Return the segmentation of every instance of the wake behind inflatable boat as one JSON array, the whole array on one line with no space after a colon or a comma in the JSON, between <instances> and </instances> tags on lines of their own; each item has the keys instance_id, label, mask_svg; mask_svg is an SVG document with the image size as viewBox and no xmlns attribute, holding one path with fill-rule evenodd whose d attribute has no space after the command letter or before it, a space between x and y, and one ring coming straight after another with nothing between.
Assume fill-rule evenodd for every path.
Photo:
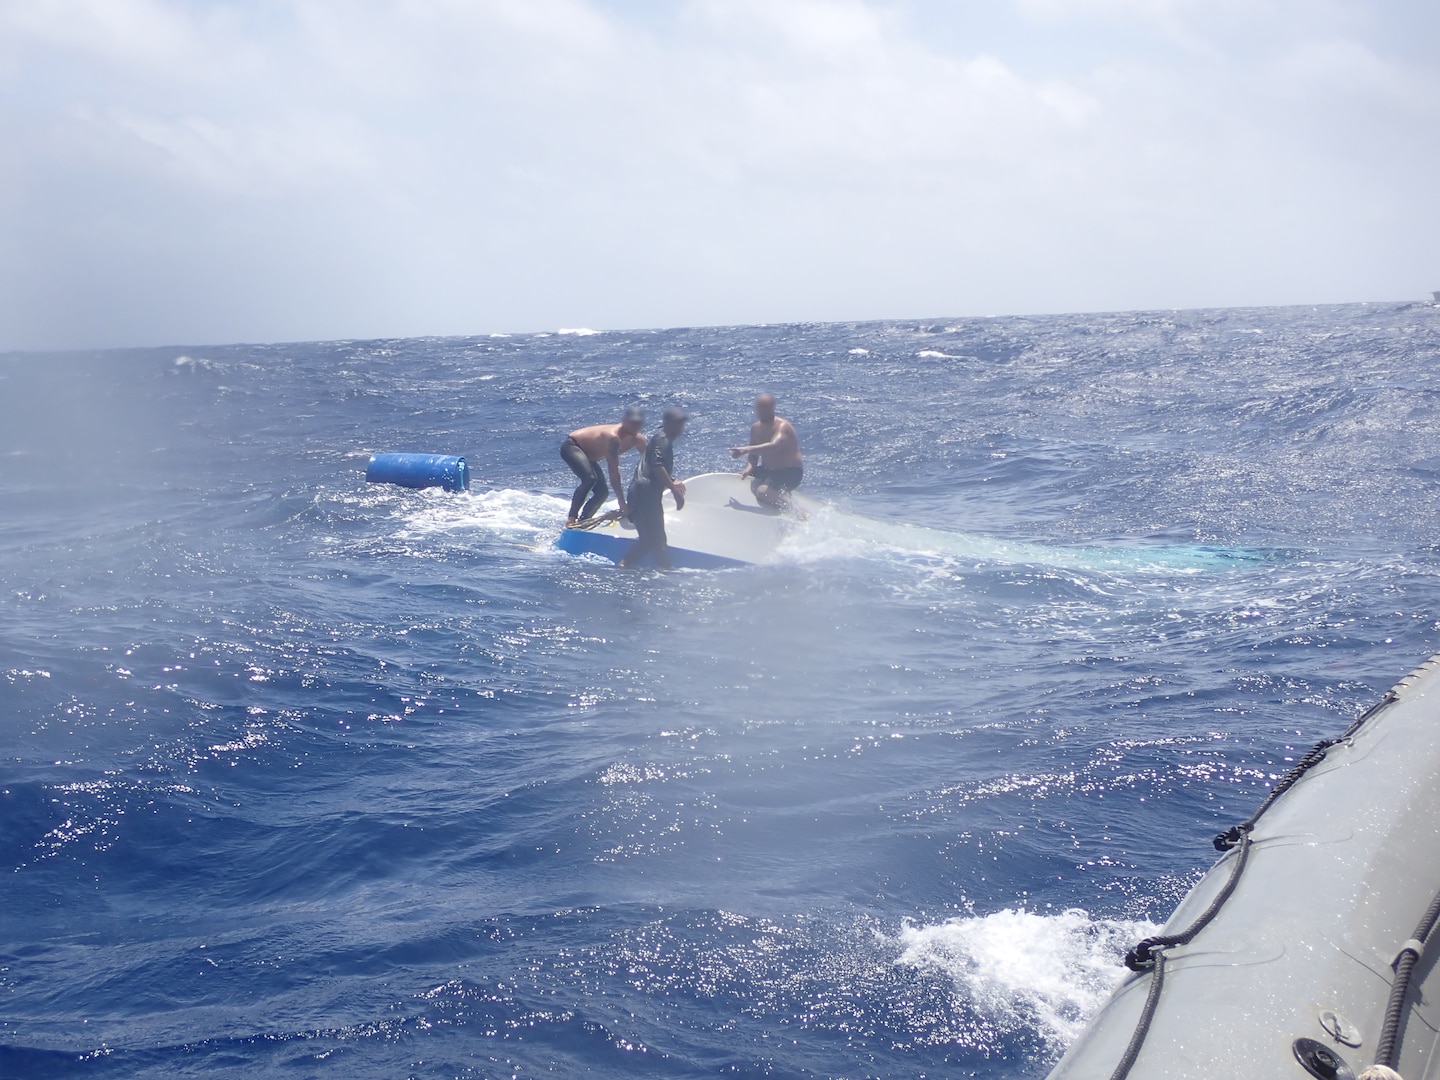
<instances>
[{"instance_id":1,"label":"wake behind inflatable boat","mask_svg":"<svg viewBox=\"0 0 1440 1080\"><path fill-rule=\"evenodd\" d=\"M759 506L751 492L749 482L732 473L708 473L686 480L685 509L677 511L669 493L664 496L666 530L672 562L676 567L710 569L760 563L773 557L786 535L797 524L797 514L813 511L815 504L798 493L792 495L793 512L782 513ZM574 555L595 554L617 563L637 540L637 532L626 522L610 518L590 527L564 528L555 546Z\"/></svg>"},{"instance_id":2,"label":"wake behind inflatable boat","mask_svg":"<svg viewBox=\"0 0 1440 1080\"><path fill-rule=\"evenodd\" d=\"M1406 1080L1440 1078L1440 983L1434 927L1440 912L1440 657L1435 656L1401 682L1338 738L1318 744L1279 782L1252 818L1215 838L1224 855L1180 904L1159 935L1139 944L1126 959L1132 971L1051 1074L1051 1080L1190 1078L1351 1078L1373 1063L1397 1068Z\"/></svg>"}]
</instances>

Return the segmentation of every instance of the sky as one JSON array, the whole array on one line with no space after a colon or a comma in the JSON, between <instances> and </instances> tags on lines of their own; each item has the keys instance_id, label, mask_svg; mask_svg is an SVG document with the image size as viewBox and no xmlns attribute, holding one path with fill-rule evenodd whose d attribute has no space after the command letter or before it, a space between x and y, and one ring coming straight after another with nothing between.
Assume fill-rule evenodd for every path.
<instances>
[{"instance_id":1,"label":"sky","mask_svg":"<svg viewBox=\"0 0 1440 1080\"><path fill-rule=\"evenodd\" d=\"M586 327L594 329L1421 299L1440 284L1440 5L1431 0L68 0L0 0L0 350L471 334Z\"/></svg>"}]
</instances>

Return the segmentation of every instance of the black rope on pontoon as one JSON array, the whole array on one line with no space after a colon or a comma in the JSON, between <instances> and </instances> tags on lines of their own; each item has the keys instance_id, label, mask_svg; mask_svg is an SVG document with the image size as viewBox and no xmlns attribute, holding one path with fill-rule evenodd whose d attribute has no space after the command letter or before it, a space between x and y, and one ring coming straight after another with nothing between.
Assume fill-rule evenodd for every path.
<instances>
[{"instance_id":1,"label":"black rope on pontoon","mask_svg":"<svg viewBox=\"0 0 1440 1080\"><path fill-rule=\"evenodd\" d=\"M1155 963L1155 950L1189 944L1215 917L1233 893L1246 866L1252 844L1247 827L1241 834L1238 844L1238 851L1232 863L1231 872L1225 884L1204 912L1184 930L1176 934L1149 936L1127 952L1124 962L1131 971L1141 972L1149 970Z\"/></svg>"},{"instance_id":2,"label":"black rope on pontoon","mask_svg":"<svg viewBox=\"0 0 1440 1080\"><path fill-rule=\"evenodd\" d=\"M1140 1019L1122 1058L1111 1076L1111 1080L1125 1080L1138 1057L1157 1009L1163 985L1165 968L1165 958L1162 952L1155 957L1149 991Z\"/></svg>"},{"instance_id":3,"label":"black rope on pontoon","mask_svg":"<svg viewBox=\"0 0 1440 1080\"><path fill-rule=\"evenodd\" d=\"M1437 892L1417 926L1413 935L1402 947L1392 965L1395 973L1373 1064L1386 1066L1393 1069L1397 1067L1405 1018L1407 1014L1407 999L1414 967L1420 958L1427 940L1440 919L1440 892Z\"/></svg>"},{"instance_id":4,"label":"black rope on pontoon","mask_svg":"<svg viewBox=\"0 0 1440 1080\"><path fill-rule=\"evenodd\" d=\"M1240 836L1252 830L1269 807L1307 772L1322 761L1330 748L1349 739L1372 717L1384 708L1398 700L1395 690L1391 690L1379 701L1366 710L1339 737L1322 740L1314 745L1296 763L1272 788L1255 812L1245 821L1216 836L1213 843L1217 850L1226 851L1238 844Z\"/></svg>"}]
</instances>

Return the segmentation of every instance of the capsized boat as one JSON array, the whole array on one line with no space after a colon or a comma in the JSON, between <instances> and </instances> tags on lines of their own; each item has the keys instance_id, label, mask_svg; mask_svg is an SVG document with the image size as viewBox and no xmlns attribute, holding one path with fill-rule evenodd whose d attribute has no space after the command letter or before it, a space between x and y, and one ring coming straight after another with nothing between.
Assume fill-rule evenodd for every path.
<instances>
[{"instance_id":1,"label":"capsized boat","mask_svg":"<svg viewBox=\"0 0 1440 1080\"><path fill-rule=\"evenodd\" d=\"M818 504L792 492L790 509L783 512L760 506L750 491L750 482L733 473L708 473L685 480L686 492L684 508L677 511L671 494L663 496L666 530L672 563L679 568L712 569L759 563L772 559L783 540L803 516L813 511ZM562 531L555 546L573 555L597 555L618 563L638 537L630 523L611 514Z\"/></svg>"},{"instance_id":2,"label":"capsized boat","mask_svg":"<svg viewBox=\"0 0 1440 1080\"><path fill-rule=\"evenodd\" d=\"M1223 855L1186 896L1157 936L1138 943L1125 959L1130 973L1051 1073L1051 1080L1253 1077L1348 1080L1377 1064L1398 1070L1405 1080L1440 1078L1440 941L1440 800L1440 660L1438 655L1408 676L1336 738L1323 740L1298 760L1250 818L1214 838Z\"/></svg>"}]
</instances>

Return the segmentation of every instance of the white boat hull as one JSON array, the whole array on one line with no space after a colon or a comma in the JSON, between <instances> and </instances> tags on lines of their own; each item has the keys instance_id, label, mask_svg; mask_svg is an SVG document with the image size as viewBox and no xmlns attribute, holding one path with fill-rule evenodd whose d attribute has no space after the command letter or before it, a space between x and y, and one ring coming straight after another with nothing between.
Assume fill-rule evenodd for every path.
<instances>
[{"instance_id":1,"label":"white boat hull","mask_svg":"<svg viewBox=\"0 0 1440 1080\"><path fill-rule=\"evenodd\" d=\"M687 479L684 510L677 510L671 495L664 496L666 530L672 561L675 566L706 569L762 563L773 559L783 540L796 523L798 515L814 509L815 504L798 493L792 495L793 512L779 513L760 506L750 491L750 482L733 473L710 473ZM556 546L572 554L596 555L618 562L636 541L637 533L628 521L613 521L588 529L563 529Z\"/></svg>"}]
</instances>

